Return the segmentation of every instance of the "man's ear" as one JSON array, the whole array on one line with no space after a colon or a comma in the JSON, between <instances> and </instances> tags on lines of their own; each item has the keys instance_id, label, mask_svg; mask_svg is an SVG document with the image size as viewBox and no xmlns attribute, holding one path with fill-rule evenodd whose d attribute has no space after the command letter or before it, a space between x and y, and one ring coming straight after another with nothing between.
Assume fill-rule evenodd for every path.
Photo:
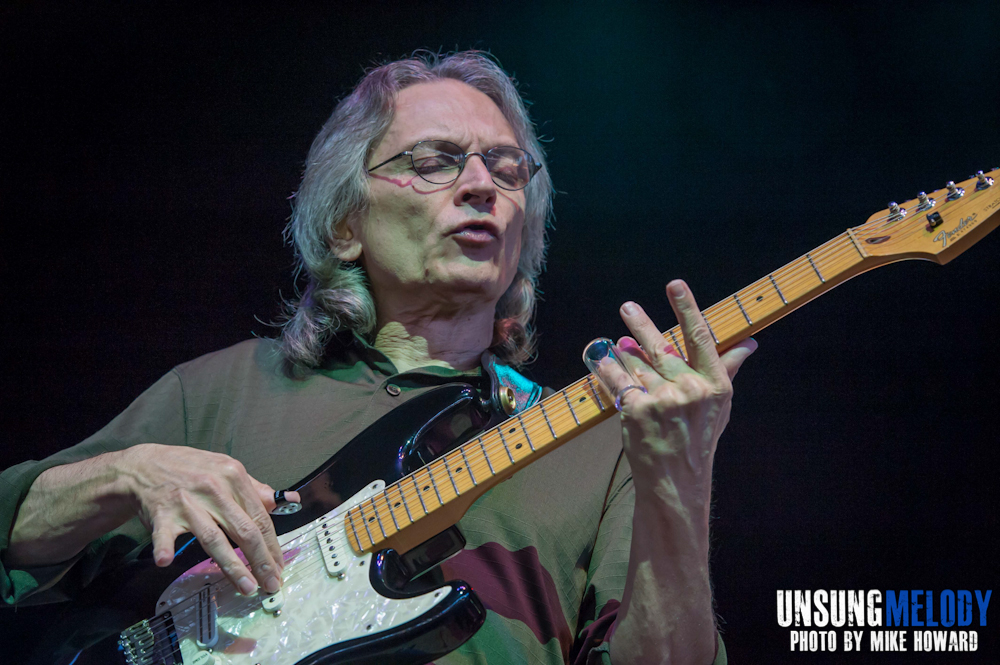
<instances>
[{"instance_id":1,"label":"man's ear","mask_svg":"<svg viewBox=\"0 0 1000 665\"><path fill-rule=\"evenodd\" d=\"M340 260L346 262L356 262L360 257L363 249L358 228L360 220L358 215L352 215L334 227L332 235L329 240L329 245L332 253Z\"/></svg>"}]
</instances>

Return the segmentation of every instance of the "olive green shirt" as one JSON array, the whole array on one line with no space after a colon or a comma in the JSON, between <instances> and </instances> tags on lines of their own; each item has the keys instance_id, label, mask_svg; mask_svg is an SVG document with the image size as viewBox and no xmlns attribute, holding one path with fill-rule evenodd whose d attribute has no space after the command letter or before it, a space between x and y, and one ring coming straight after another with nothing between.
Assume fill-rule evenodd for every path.
<instances>
[{"instance_id":1,"label":"olive green shirt","mask_svg":"<svg viewBox=\"0 0 1000 665\"><path fill-rule=\"evenodd\" d=\"M467 541L466 549L442 566L447 578L461 578L471 584L487 609L487 621L475 636L455 652L436 661L441 665L476 663L610 663L608 638L621 600L630 549L634 495L629 466L623 454L620 423L613 417L536 462L482 496L458 524ZM294 486L368 426L401 403L441 384L463 379L461 373L432 366L399 374L387 357L357 338L340 336L333 344L318 370L298 378L289 377L275 341L253 339L178 366L153 385L104 428L81 443L41 461L28 461L0 473L0 562L18 509L35 478L46 469L146 442L187 446L227 454L239 460L253 477L277 489ZM73 560L60 565L26 570L7 569L0 563L0 598L8 605L66 600L78 594L101 570L135 556L151 540L148 531L135 519L90 545ZM721 641L716 664L727 661Z\"/></svg>"}]
</instances>

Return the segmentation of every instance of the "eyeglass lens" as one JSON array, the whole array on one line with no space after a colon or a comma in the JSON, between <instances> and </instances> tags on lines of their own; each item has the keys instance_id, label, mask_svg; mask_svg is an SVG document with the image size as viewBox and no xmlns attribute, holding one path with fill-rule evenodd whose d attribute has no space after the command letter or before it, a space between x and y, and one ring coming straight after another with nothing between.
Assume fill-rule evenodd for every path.
<instances>
[{"instance_id":1,"label":"eyeglass lens","mask_svg":"<svg viewBox=\"0 0 1000 665\"><path fill-rule=\"evenodd\" d=\"M463 151L458 145L444 141L425 141L419 143L413 148L411 157L414 170L422 178L434 184L447 184L457 179L462 168ZM493 148L486 153L486 165L494 182L503 189L517 190L526 186L531 178L531 159L528 153L516 147L502 146Z\"/></svg>"}]
</instances>

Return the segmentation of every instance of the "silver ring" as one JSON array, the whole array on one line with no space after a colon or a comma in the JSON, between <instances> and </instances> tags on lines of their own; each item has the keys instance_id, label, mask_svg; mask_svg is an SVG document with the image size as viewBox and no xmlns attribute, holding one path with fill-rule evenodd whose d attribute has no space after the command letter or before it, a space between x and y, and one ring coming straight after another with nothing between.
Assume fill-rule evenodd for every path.
<instances>
[{"instance_id":1,"label":"silver ring","mask_svg":"<svg viewBox=\"0 0 1000 665\"><path fill-rule=\"evenodd\" d=\"M623 398L628 391L633 389L638 390L645 394L648 391L642 386L631 384L627 386L618 391L615 402L616 409L620 412L621 410L621 403Z\"/></svg>"}]
</instances>

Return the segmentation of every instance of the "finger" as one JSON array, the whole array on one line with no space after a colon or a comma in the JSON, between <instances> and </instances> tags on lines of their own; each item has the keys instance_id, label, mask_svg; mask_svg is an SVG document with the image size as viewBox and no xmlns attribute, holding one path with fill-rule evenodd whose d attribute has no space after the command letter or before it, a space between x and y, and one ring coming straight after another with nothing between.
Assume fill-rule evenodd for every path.
<instances>
[{"instance_id":1,"label":"finger","mask_svg":"<svg viewBox=\"0 0 1000 665\"><path fill-rule=\"evenodd\" d=\"M261 525L270 550L275 557L280 569L284 569L284 554L275 536L272 543L268 533L274 531L273 522L270 516L277 507L276 497L277 493L270 486L260 482L253 478L248 476L249 480L265 511L265 516L252 515L256 521L260 519L265 521ZM301 498L298 492L288 490L283 492L285 503L301 503Z\"/></svg>"},{"instance_id":2,"label":"finger","mask_svg":"<svg viewBox=\"0 0 1000 665\"><path fill-rule=\"evenodd\" d=\"M648 356L635 340L629 337L622 337L616 345L620 352L620 356L628 371L632 372L637 382L648 390L654 390L665 381L671 380L681 371L691 371L679 357L668 358L665 353L656 367L654 366Z\"/></svg>"},{"instance_id":3,"label":"finger","mask_svg":"<svg viewBox=\"0 0 1000 665\"><path fill-rule=\"evenodd\" d=\"M250 480L256 493L260 499L262 504L269 514L277 508L275 500L276 491L268 485L260 482L250 476ZM301 502L301 498L298 492L286 490L284 492L285 501L293 503L297 503Z\"/></svg>"},{"instance_id":4,"label":"finger","mask_svg":"<svg viewBox=\"0 0 1000 665\"><path fill-rule=\"evenodd\" d=\"M155 516L153 520L152 540L154 561L158 567L167 567L173 562L175 555L175 542L178 535L184 531L179 529L168 519L164 516Z\"/></svg>"},{"instance_id":5,"label":"finger","mask_svg":"<svg viewBox=\"0 0 1000 665\"><path fill-rule=\"evenodd\" d=\"M192 533L198 540L202 547L212 558L229 581L244 595L248 596L253 594L258 586L248 568L236 553L230 544L226 536L212 517L202 509L194 508L188 514Z\"/></svg>"},{"instance_id":6,"label":"finger","mask_svg":"<svg viewBox=\"0 0 1000 665\"><path fill-rule=\"evenodd\" d=\"M758 348L757 342L752 338L748 338L726 351L720 358L722 363L725 368L730 379L734 378L745 360Z\"/></svg>"},{"instance_id":7,"label":"finger","mask_svg":"<svg viewBox=\"0 0 1000 665\"><path fill-rule=\"evenodd\" d=\"M616 361L611 357L606 357L595 367L595 372L603 387L615 400L615 405L618 410L624 412L624 400L633 393L640 394L645 393L647 389L638 378L634 378ZM614 352L621 362L626 362L621 351L615 348ZM656 374L651 371L647 374Z\"/></svg>"},{"instance_id":8,"label":"finger","mask_svg":"<svg viewBox=\"0 0 1000 665\"><path fill-rule=\"evenodd\" d=\"M248 501L242 496L238 497L248 504L246 511L234 502L225 502L221 504L222 514L220 524L237 544L248 561L257 582L269 593L275 593L280 587L280 575L277 562L281 560L281 554L270 518L255 494L251 494ZM247 489L251 485L247 482Z\"/></svg>"},{"instance_id":9,"label":"finger","mask_svg":"<svg viewBox=\"0 0 1000 665\"><path fill-rule=\"evenodd\" d=\"M706 376L722 380L726 370L721 362L711 333L687 284L682 280L673 280L667 286L668 299L679 322L688 356L688 361L692 368Z\"/></svg>"},{"instance_id":10,"label":"finger","mask_svg":"<svg viewBox=\"0 0 1000 665\"><path fill-rule=\"evenodd\" d=\"M658 370L664 369L660 364L671 355L670 345L665 339L655 324L637 303L630 301L623 304L620 311L622 318L648 358L650 366Z\"/></svg>"},{"instance_id":11,"label":"finger","mask_svg":"<svg viewBox=\"0 0 1000 665\"><path fill-rule=\"evenodd\" d=\"M616 396L629 385L635 383L634 379L611 357L602 359L596 370L596 374L605 388L612 396Z\"/></svg>"}]
</instances>

